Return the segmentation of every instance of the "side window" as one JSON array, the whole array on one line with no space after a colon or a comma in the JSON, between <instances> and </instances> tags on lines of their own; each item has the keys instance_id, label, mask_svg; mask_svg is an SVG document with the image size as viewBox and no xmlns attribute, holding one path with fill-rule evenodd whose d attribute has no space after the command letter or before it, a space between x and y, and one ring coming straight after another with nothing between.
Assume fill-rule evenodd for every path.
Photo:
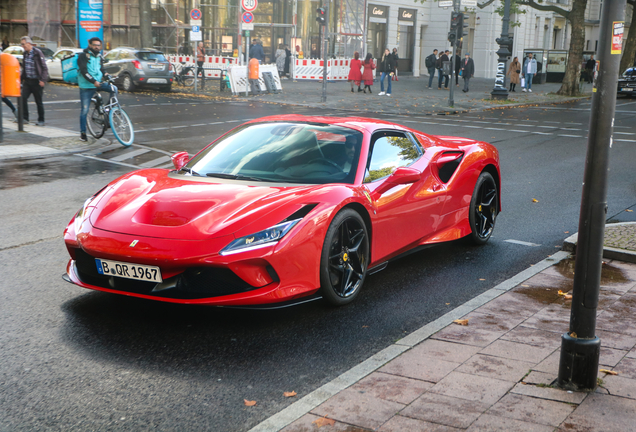
<instances>
[{"instance_id":1,"label":"side window","mask_svg":"<svg viewBox=\"0 0 636 432\"><path fill-rule=\"evenodd\" d=\"M116 51L111 51L104 57L105 59L111 61L116 59L118 55L118 52Z\"/></svg>"},{"instance_id":2,"label":"side window","mask_svg":"<svg viewBox=\"0 0 636 432\"><path fill-rule=\"evenodd\" d=\"M420 149L413 141L403 134L391 132L382 133L375 139L365 175L364 182L371 182L389 175L393 173L397 168L409 165L419 158L422 154Z\"/></svg>"}]
</instances>

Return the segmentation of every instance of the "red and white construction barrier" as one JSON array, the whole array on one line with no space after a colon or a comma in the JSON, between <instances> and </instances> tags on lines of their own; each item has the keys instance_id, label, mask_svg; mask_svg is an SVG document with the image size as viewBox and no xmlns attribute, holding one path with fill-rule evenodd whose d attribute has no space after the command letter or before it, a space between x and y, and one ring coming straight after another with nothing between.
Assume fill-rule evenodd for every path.
<instances>
[{"instance_id":1,"label":"red and white construction barrier","mask_svg":"<svg viewBox=\"0 0 636 432\"><path fill-rule=\"evenodd\" d=\"M221 70L226 71L232 64L236 63L237 59L233 57L205 56L203 67L206 78L220 78ZM197 67L196 56L176 55L166 55L168 61L175 63L185 62L187 66Z\"/></svg>"},{"instance_id":2,"label":"red and white construction barrier","mask_svg":"<svg viewBox=\"0 0 636 432\"><path fill-rule=\"evenodd\" d=\"M295 59L293 67L293 79L298 80L322 80L323 76L323 68L324 62L320 59ZM351 59L338 58L334 59L329 59L327 62L327 79L330 81L346 81L349 75ZM375 78L375 68L373 71L373 75Z\"/></svg>"}]
</instances>

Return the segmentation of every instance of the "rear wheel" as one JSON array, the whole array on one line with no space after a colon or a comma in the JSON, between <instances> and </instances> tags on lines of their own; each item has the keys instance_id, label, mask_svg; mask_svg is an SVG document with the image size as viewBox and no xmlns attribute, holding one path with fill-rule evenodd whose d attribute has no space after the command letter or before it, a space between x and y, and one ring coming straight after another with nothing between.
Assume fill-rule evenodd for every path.
<instances>
[{"instance_id":1,"label":"rear wheel","mask_svg":"<svg viewBox=\"0 0 636 432\"><path fill-rule=\"evenodd\" d=\"M135 90L135 85L130 75L126 74L123 78L122 83L122 89L128 92L131 92Z\"/></svg>"},{"instance_id":2,"label":"rear wheel","mask_svg":"<svg viewBox=\"0 0 636 432\"><path fill-rule=\"evenodd\" d=\"M482 245L488 241L492 234L495 224L496 217L498 213L498 194L497 185L491 174L487 172L482 172L477 181L472 197L470 207L469 220L471 228L470 240L475 244Z\"/></svg>"},{"instance_id":3,"label":"rear wheel","mask_svg":"<svg viewBox=\"0 0 636 432\"><path fill-rule=\"evenodd\" d=\"M321 293L324 299L333 305L340 306L352 302L358 295L366 277L369 258L369 240L366 225L358 213L350 209L345 209L335 216L327 231L324 244L322 249L320 278L321 282Z\"/></svg>"},{"instance_id":4,"label":"rear wheel","mask_svg":"<svg viewBox=\"0 0 636 432\"><path fill-rule=\"evenodd\" d=\"M116 106L111 109L109 117L110 124L114 135L119 142L126 147L131 145L134 140L134 131L132 123L126 112L120 106Z\"/></svg>"},{"instance_id":5,"label":"rear wheel","mask_svg":"<svg viewBox=\"0 0 636 432\"><path fill-rule=\"evenodd\" d=\"M91 100L86 120L87 120L87 127L91 135L97 139L101 138L104 134L107 127L107 120L102 107L97 105L96 100Z\"/></svg>"},{"instance_id":6,"label":"rear wheel","mask_svg":"<svg viewBox=\"0 0 636 432\"><path fill-rule=\"evenodd\" d=\"M185 76L182 80L183 85L186 86L193 86L195 81L195 80L193 76Z\"/></svg>"}]
</instances>

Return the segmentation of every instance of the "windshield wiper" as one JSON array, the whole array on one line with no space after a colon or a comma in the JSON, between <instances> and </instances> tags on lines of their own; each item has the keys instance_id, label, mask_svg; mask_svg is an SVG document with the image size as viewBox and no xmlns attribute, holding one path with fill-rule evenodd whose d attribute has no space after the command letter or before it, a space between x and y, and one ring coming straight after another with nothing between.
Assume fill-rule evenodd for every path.
<instances>
[{"instance_id":1,"label":"windshield wiper","mask_svg":"<svg viewBox=\"0 0 636 432\"><path fill-rule=\"evenodd\" d=\"M179 170L181 171L185 171L189 173L194 176L202 176L202 175L195 171L190 168L184 167L183 167Z\"/></svg>"},{"instance_id":2,"label":"windshield wiper","mask_svg":"<svg viewBox=\"0 0 636 432\"><path fill-rule=\"evenodd\" d=\"M264 181L263 179L237 174L220 173L216 173L212 172L214 173L207 173L206 176L210 177L214 177L227 179L242 180L260 181Z\"/></svg>"}]
</instances>

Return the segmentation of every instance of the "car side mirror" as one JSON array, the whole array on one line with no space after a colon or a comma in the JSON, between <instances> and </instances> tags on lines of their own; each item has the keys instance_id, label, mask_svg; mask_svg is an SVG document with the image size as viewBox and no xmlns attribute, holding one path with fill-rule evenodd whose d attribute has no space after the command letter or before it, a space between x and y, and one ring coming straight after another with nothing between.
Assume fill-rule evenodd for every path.
<instances>
[{"instance_id":1,"label":"car side mirror","mask_svg":"<svg viewBox=\"0 0 636 432\"><path fill-rule=\"evenodd\" d=\"M176 169L178 170L180 169L187 164L190 159L190 157L188 153L184 151L185 152L178 152L172 155L171 158L173 164Z\"/></svg>"},{"instance_id":2,"label":"car side mirror","mask_svg":"<svg viewBox=\"0 0 636 432\"><path fill-rule=\"evenodd\" d=\"M415 183L421 179L421 172L415 169L406 167L400 167L395 170L378 188L373 191L373 198L378 199L385 192L398 185L409 184Z\"/></svg>"}]
</instances>

